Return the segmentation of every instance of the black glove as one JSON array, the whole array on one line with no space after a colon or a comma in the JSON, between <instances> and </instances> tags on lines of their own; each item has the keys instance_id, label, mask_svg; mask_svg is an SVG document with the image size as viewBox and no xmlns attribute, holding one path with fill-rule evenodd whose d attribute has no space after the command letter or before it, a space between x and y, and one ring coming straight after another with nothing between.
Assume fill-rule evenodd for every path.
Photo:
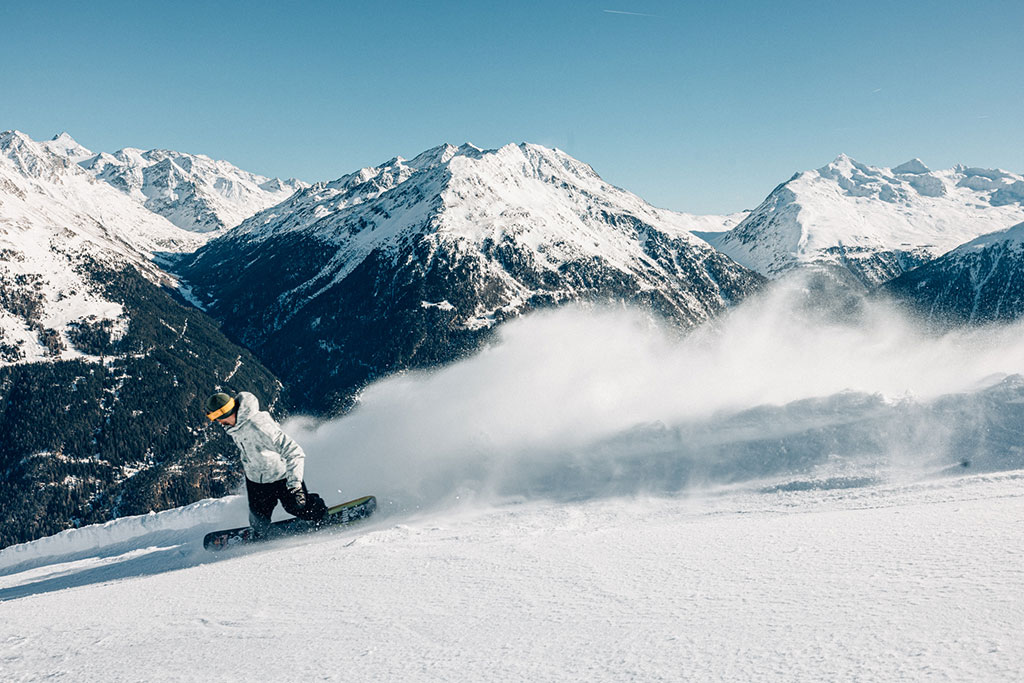
<instances>
[{"instance_id":1,"label":"black glove","mask_svg":"<svg viewBox=\"0 0 1024 683\"><path fill-rule=\"evenodd\" d=\"M305 491L300 485L299 488L289 489L289 491L297 508L305 508L307 504L307 496Z\"/></svg>"}]
</instances>

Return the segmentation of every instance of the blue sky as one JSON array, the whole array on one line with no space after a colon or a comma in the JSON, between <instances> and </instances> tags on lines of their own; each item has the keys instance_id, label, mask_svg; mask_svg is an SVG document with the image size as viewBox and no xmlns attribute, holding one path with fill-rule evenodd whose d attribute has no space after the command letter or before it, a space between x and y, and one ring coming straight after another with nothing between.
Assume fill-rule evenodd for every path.
<instances>
[{"instance_id":1,"label":"blue sky","mask_svg":"<svg viewBox=\"0 0 1024 683\"><path fill-rule=\"evenodd\" d=\"M266 175L325 181L398 155L408 157L443 142L470 142L487 149L523 140L559 148L592 165L605 179L659 206L697 213L721 213L751 208L796 171L823 166L842 152L871 165L892 166L918 156L934 169L961 163L1024 172L1024 1L953 2L663 2L632 0L517 2L264 2L256 0L211 0L207 2L61 2L5 0L0 5L0 129L18 129L40 140L65 130L93 151L158 147L208 155Z\"/></svg>"}]
</instances>

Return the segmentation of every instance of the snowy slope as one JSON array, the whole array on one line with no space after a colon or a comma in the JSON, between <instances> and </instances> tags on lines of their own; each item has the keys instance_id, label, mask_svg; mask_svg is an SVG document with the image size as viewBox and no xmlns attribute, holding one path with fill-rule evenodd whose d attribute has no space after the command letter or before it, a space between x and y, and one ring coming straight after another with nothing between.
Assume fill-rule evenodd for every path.
<instances>
[{"instance_id":1,"label":"snowy slope","mask_svg":"<svg viewBox=\"0 0 1024 683\"><path fill-rule=\"evenodd\" d=\"M843 155L823 168L799 173L775 189L766 200L735 228L725 232L699 234L740 263L772 278L805 264L824 264L846 269L867 286L880 284L977 236L1008 227L1024 219L1024 177L1004 171L959 166L945 171L930 171L917 159L892 169L868 166Z\"/></svg>"},{"instance_id":2,"label":"snowy slope","mask_svg":"<svg viewBox=\"0 0 1024 683\"><path fill-rule=\"evenodd\" d=\"M50 557L27 549L18 557L5 550L0 571L0 657L7 680L185 681L189 680L616 681L1019 680L1024 649L1018 636L1024 609L1018 597L1024 586L1020 558L1023 473L926 483L837 490L602 500L557 505L534 503L415 517L383 516L365 526L291 541L221 557L202 553L197 540L217 519L212 513L193 527L134 518L140 534L133 541Z\"/></svg>"},{"instance_id":3,"label":"snowy slope","mask_svg":"<svg viewBox=\"0 0 1024 683\"><path fill-rule=\"evenodd\" d=\"M202 237L181 229L93 177L64 156L53 153L50 147L62 142L64 154L72 147L69 137L39 144L18 131L0 133L0 284L4 297L0 313L4 362L76 357L81 356L67 338L69 327L84 321L89 324L112 321L116 336L126 323L120 305L100 295L90 275L94 263L117 270L130 263L153 281L168 283L172 280L152 263L160 254L193 251L202 241Z\"/></svg>"},{"instance_id":4,"label":"snowy slope","mask_svg":"<svg viewBox=\"0 0 1024 683\"><path fill-rule=\"evenodd\" d=\"M852 680L1019 680L1024 659L1021 555L1024 506L1024 338L1022 324L926 333L877 300L865 301L859 319L822 320L792 303L784 282L737 307L716 324L683 338L632 313L562 309L512 320L487 350L440 370L393 377L370 386L352 414L321 425L297 418L285 425L307 451L307 483L333 501L375 492L382 507L367 523L213 556L199 547L205 531L245 522L245 504L239 496L79 529L0 551L0 662L8 680L222 680L361 679L387 681Z\"/></svg>"},{"instance_id":5,"label":"snowy slope","mask_svg":"<svg viewBox=\"0 0 1024 683\"><path fill-rule=\"evenodd\" d=\"M192 288L195 300L256 352L307 401L301 408L318 411L333 410L369 378L411 367L435 366L478 348L492 328L526 311L573 301L628 302L687 325L705 321L758 288L763 281L689 233L708 221L652 207L641 199L603 181L591 167L558 151L524 143L487 151L468 145L441 145L407 161L400 158L304 190L207 244L177 270Z\"/></svg>"},{"instance_id":6,"label":"snowy slope","mask_svg":"<svg viewBox=\"0 0 1024 683\"><path fill-rule=\"evenodd\" d=\"M144 150L125 148L111 154L103 153L95 154L78 143L65 132L43 144L52 152L63 155L89 172L183 229L203 233L231 228L255 213L278 203L308 184L294 179L281 180L247 172L225 161L214 160L209 157L166 150Z\"/></svg>"},{"instance_id":7,"label":"snowy slope","mask_svg":"<svg viewBox=\"0 0 1024 683\"><path fill-rule=\"evenodd\" d=\"M932 320L960 323L977 323L1012 320L1024 316L1024 222L1010 228L983 235L916 269L886 284L886 291L909 303Z\"/></svg>"}]
</instances>

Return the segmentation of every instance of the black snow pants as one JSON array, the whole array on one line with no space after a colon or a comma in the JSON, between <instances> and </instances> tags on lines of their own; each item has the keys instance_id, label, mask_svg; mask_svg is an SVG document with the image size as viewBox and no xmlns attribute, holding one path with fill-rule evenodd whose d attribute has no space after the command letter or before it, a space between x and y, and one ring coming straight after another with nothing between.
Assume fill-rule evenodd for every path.
<instances>
[{"instance_id":1,"label":"black snow pants","mask_svg":"<svg viewBox=\"0 0 1024 683\"><path fill-rule=\"evenodd\" d=\"M246 484L250 516L250 524L255 531L257 537L265 535L270 527L272 514L279 500L287 513L304 520L313 521L322 519L328 507L321 497L315 493L309 493L303 481L302 490L306 495L305 507L298 505L293 494L288 490L285 479L265 484L257 483L246 478Z\"/></svg>"}]
</instances>

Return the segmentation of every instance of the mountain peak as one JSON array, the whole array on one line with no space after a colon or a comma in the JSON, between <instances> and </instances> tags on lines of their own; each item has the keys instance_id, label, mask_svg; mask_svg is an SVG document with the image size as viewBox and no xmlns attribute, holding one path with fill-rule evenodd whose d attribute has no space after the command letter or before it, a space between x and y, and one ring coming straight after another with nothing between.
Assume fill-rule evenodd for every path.
<instances>
[{"instance_id":1,"label":"mountain peak","mask_svg":"<svg viewBox=\"0 0 1024 683\"><path fill-rule=\"evenodd\" d=\"M772 278L804 265L846 270L867 287L874 287L925 260L932 259L966 241L1024 219L1024 178L1010 173L958 166L954 171L932 172L917 158L891 169L863 164L842 153L826 166L810 172L803 172L778 187L751 214L729 232L712 237L712 244L740 263Z\"/></svg>"},{"instance_id":2,"label":"mountain peak","mask_svg":"<svg viewBox=\"0 0 1024 683\"><path fill-rule=\"evenodd\" d=\"M66 132L61 132L48 141L42 144L48 149L56 154L77 163L93 157L93 153L74 139L71 135Z\"/></svg>"},{"instance_id":3,"label":"mountain peak","mask_svg":"<svg viewBox=\"0 0 1024 683\"><path fill-rule=\"evenodd\" d=\"M0 133L0 149L10 149L14 147L27 146L34 146L36 143L30 137L18 130L11 129Z\"/></svg>"},{"instance_id":4,"label":"mountain peak","mask_svg":"<svg viewBox=\"0 0 1024 683\"><path fill-rule=\"evenodd\" d=\"M915 158L892 169L896 174L921 174L930 173L931 171L919 158Z\"/></svg>"},{"instance_id":5,"label":"mountain peak","mask_svg":"<svg viewBox=\"0 0 1024 683\"><path fill-rule=\"evenodd\" d=\"M837 172L845 175L849 175L856 171L863 173L872 174L874 170L870 167L857 161L845 153L840 153L833 161L818 170L823 175L832 176Z\"/></svg>"},{"instance_id":6,"label":"mountain peak","mask_svg":"<svg viewBox=\"0 0 1024 683\"><path fill-rule=\"evenodd\" d=\"M0 134L0 153L12 162L17 170L24 175L36 178L53 175L68 167L70 163L65 157L57 155L48 148L45 143L39 143L31 139L28 135L16 130L8 130Z\"/></svg>"},{"instance_id":7,"label":"mountain peak","mask_svg":"<svg viewBox=\"0 0 1024 683\"><path fill-rule=\"evenodd\" d=\"M457 156L466 156L475 157L482 153L481 149L467 142L457 147L447 142L436 147L426 150L407 162L407 166L416 170L425 170L447 163ZM399 156L396 160L402 160Z\"/></svg>"}]
</instances>

